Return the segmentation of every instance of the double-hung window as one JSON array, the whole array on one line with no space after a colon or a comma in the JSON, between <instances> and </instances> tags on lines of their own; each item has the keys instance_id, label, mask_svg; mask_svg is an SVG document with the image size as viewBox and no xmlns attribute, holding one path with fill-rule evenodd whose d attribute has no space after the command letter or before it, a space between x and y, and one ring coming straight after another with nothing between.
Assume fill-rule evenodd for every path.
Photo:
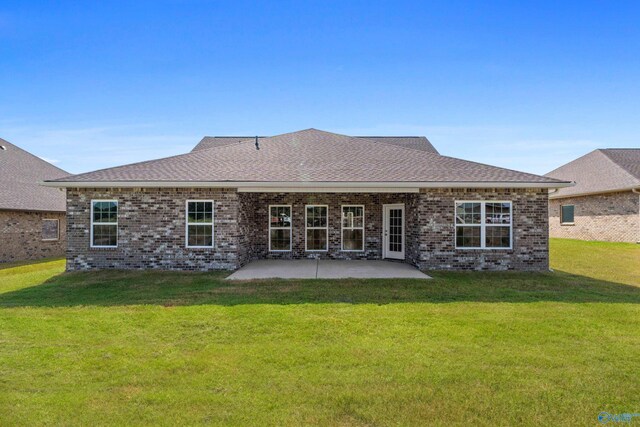
<instances>
[{"instance_id":1,"label":"double-hung window","mask_svg":"<svg viewBox=\"0 0 640 427\"><path fill-rule=\"evenodd\" d=\"M328 251L328 205L307 205L305 208L305 217L306 251Z\"/></svg>"},{"instance_id":2,"label":"double-hung window","mask_svg":"<svg viewBox=\"0 0 640 427\"><path fill-rule=\"evenodd\" d=\"M186 248L212 248L214 244L213 238L214 222L213 207L215 203L211 200L187 200L186 205Z\"/></svg>"},{"instance_id":3,"label":"double-hung window","mask_svg":"<svg viewBox=\"0 0 640 427\"><path fill-rule=\"evenodd\" d=\"M342 205L342 251L364 251L364 205Z\"/></svg>"},{"instance_id":4,"label":"double-hung window","mask_svg":"<svg viewBox=\"0 0 640 427\"><path fill-rule=\"evenodd\" d=\"M510 249L512 245L512 203L508 201L457 201L455 205L455 238L456 248L463 249Z\"/></svg>"},{"instance_id":5,"label":"double-hung window","mask_svg":"<svg viewBox=\"0 0 640 427\"><path fill-rule=\"evenodd\" d=\"M561 224L564 225L573 225L574 223L574 215L575 209L574 205L561 205Z\"/></svg>"},{"instance_id":6,"label":"double-hung window","mask_svg":"<svg viewBox=\"0 0 640 427\"><path fill-rule=\"evenodd\" d=\"M269 250L277 252L280 251L291 251L292 239L292 207L289 205L271 205L269 208Z\"/></svg>"},{"instance_id":7,"label":"double-hung window","mask_svg":"<svg viewBox=\"0 0 640 427\"><path fill-rule=\"evenodd\" d=\"M118 241L118 202L115 200L91 200L91 225L90 236L91 242L90 246L96 248L113 248L117 247Z\"/></svg>"}]
</instances>

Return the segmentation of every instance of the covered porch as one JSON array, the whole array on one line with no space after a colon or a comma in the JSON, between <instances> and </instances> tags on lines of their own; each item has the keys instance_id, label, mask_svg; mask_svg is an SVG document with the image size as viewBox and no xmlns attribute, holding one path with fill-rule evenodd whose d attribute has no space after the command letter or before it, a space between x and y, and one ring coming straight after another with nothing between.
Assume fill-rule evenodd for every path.
<instances>
[{"instance_id":1,"label":"covered porch","mask_svg":"<svg viewBox=\"0 0 640 427\"><path fill-rule=\"evenodd\" d=\"M245 191L238 190L238 220L238 258L241 267L259 260L306 261L311 265L321 266L316 260L369 261L393 260L416 265L418 248L417 233L417 190L372 190L361 192L352 190L338 192L320 189L301 191ZM357 272L366 265L351 263L347 269L358 277L364 272ZM296 270L303 269L304 263L291 263L287 266ZM377 264L371 263L366 266L370 270ZM262 262L262 267L272 265ZM326 264L329 270L333 264ZM396 277L385 275L380 277ZM340 270L346 268L346 263Z\"/></svg>"}]
</instances>

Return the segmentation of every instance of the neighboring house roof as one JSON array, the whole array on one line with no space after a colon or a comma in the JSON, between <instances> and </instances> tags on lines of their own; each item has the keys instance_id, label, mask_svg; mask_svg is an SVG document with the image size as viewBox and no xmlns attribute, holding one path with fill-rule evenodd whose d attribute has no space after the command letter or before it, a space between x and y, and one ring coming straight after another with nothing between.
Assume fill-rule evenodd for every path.
<instances>
[{"instance_id":1,"label":"neighboring house roof","mask_svg":"<svg viewBox=\"0 0 640 427\"><path fill-rule=\"evenodd\" d=\"M438 154L438 152L428 139L423 136L358 136L354 138L364 138L375 142L388 144L425 151L432 152ZM217 136L215 137L205 136L193 149L192 151L246 142L251 140L255 142L256 137L260 141L269 137L259 136Z\"/></svg>"},{"instance_id":2,"label":"neighboring house roof","mask_svg":"<svg viewBox=\"0 0 640 427\"><path fill-rule=\"evenodd\" d=\"M555 198L618 191L629 190L640 186L640 149L631 148L627 149L597 149L544 175L552 178L575 181L576 185L569 188L563 188L550 197Z\"/></svg>"},{"instance_id":3,"label":"neighboring house roof","mask_svg":"<svg viewBox=\"0 0 640 427\"><path fill-rule=\"evenodd\" d=\"M65 212L66 208L66 197L65 193L55 188L51 188L40 185L41 181L67 177L68 173L53 165L0 138L0 144L4 149L0 148L0 210L55 211Z\"/></svg>"},{"instance_id":4,"label":"neighboring house roof","mask_svg":"<svg viewBox=\"0 0 640 427\"><path fill-rule=\"evenodd\" d=\"M261 139L257 149L254 138L241 143L223 145L172 157L95 171L58 179L52 185L71 187L76 186L95 186L153 184L157 186L175 185L192 186L215 184L230 187L250 186L254 184L271 185L317 186L328 183L340 185L350 183L364 185L379 183L418 187L428 183L434 186L495 186L556 187L570 184L555 179L453 158L426 151L418 150L311 129Z\"/></svg>"}]
</instances>

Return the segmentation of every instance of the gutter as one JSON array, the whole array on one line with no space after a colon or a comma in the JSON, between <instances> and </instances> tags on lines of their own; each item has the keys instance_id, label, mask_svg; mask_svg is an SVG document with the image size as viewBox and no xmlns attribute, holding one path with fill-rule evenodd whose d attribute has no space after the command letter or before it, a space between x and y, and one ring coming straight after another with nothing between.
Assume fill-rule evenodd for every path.
<instances>
[{"instance_id":1,"label":"gutter","mask_svg":"<svg viewBox=\"0 0 640 427\"><path fill-rule=\"evenodd\" d=\"M587 196L592 195L605 194L609 193L618 192L632 191L633 193L640 194L635 190L640 190L640 187L634 186L636 187L629 187L614 189L604 190L600 191L586 192L570 194L561 194L553 196L550 196L550 199L557 199L566 198Z\"/></svg>"},{"instance_id":2,"label":"gutter","mask_svg":"<svg viewBox=\"0 0 640 427\"><path fill-rule=\"evenodd\" d=\"M431 188L536 188L555 189L573 186L575 183L566 181L556 182L504 182L482 181L471 181L415 182L332 182L328 181L320 182L268 182L246 181L98 181L90 181L86 182L80 181L44 181L39 184L47 187L70 188L158 188L162 187L181 188L236 188L240 191L249 192L256 192L270 190L290 191L296 189L346 189L358 191L364 189L382 189L393 190Z\"/></svg>"},{"instance_id":3,"label":"gutter","mask_svg":"<svg viewBox=\"0 0 640 427\"><path fill-rule=\"evenodd\" d=\"M632 192L639 195L639 201L638 222L638 234L637 241L636 243L640 244L640 187L637 187L632 189Z\"/></svg>"}]
</instances>

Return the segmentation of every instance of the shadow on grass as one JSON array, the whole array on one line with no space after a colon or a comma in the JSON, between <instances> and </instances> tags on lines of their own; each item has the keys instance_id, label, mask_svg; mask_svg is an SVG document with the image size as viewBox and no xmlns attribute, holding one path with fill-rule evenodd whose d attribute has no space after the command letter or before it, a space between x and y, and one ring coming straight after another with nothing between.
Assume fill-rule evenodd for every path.
<instances>
[{"instance_id":1,"label":"shadow on grass","mask_svg":"<svg viewBox=\"0 0 640 427\"><path fill-rule=\"evenodd\" d=\"M52 258L45 258L37 260L27 260L11 262L4 263L0 263L0 270L10 269L18 267L37 266L35 265L59 261L61 261L65 258L57 257Z\"/></svg>"},{"instance_id":2,"label":"shadow on grass","mask_svg":"<svg viewBox=\"0 0 640 427\"><path fill-rule=\"evenodd\" d=\"M195 273L135 271L101 271L97 272L65 273L54 277L41 284L0 294L0 307L41 306L46 307L69 306L113 306L145 304L171 306L198 305L282 304L329 303L372 304L408 303L488 302L527 303L549 301L572 303L640 303L640 287L608 282L562 272L544 273L504 272L430 272L434 280L347 279L339 280L269 280L245 282L231 282L223 280L227 273Z\"/></svg>"}]
</instances>

